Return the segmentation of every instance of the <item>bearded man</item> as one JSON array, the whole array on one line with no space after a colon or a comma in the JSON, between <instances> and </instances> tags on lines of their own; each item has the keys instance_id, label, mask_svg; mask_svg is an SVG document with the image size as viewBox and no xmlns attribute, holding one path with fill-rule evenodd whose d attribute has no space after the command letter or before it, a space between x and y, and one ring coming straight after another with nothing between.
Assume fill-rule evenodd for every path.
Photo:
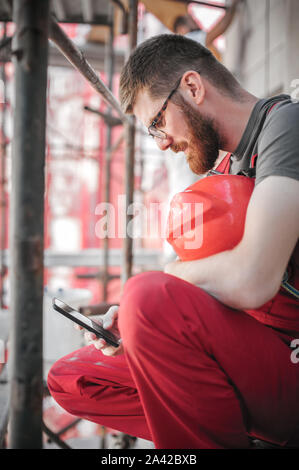
<instances>
[{"instance_id":1,"label":"bearded man","mask_svg":"<svg viewBox=\"0 0 299 470\"><path fill-rule=\"evenodd\" d=\"M299 363L291 360L292 346L299 334L298 283L299 181L299 106L286 95L261 100L246 91L223 65L219 63L207 49L194 41L178 35L161 35L149 39L134 50L122 72L120 82L120 99L124 111L136 115L162 150L184 151L191 169L200 175L214 168L233 174L252 174L255 168L255 187L248 206L243 239L236 247L204 259L185 262L177 261L168 265L165 272L146 272L133 277L126 284L119 308L113 306L104 317L104 326L108 328L118 325L123 344L116 349L93 337L94 343L58 361L49 373L49 389L57 401L71 413L127 433L153 441L157 448L250 448L255 438L282 446L299 446ZM219 149L230 152L224 162L217 162ZM289 276L289 291L282 284L286 271Z\"/></svg>"}]
</instances>

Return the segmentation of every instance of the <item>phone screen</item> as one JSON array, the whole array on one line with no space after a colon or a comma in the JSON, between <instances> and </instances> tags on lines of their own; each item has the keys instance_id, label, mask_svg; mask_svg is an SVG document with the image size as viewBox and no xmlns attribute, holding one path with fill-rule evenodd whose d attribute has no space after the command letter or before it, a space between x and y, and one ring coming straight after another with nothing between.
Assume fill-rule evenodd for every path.
<instances>
[{"instance_id":1,"label":"phone screen","mask_svg":"<svg viewBox=\"0 0 299 470\"><path fill-rule=\"evenodd\" d=\"M119 347L119 339L112 333L108 330L104 329L101 325L91 320L90 318L75 310L70 306L66 304L62 301L54 297L53 302L53 308L57 311L81 326L89 331L93 332L97 337L102 338L109 344L115 347Z\"/></svg>"}]
</instances>

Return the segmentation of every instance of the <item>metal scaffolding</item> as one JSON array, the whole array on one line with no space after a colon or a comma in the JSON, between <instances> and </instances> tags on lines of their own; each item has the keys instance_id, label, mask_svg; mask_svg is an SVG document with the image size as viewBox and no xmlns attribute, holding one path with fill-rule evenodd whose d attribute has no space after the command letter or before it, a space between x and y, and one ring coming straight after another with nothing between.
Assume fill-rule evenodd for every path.
<instances>
[{"instance_id":1,"label":"metal scaffolding","mask_svg":"<svg viewBox=\"0 0 299 470\"><path fill-rule=\"evenodd\" d=\"M110 200L110 191L111 169L111 162L112 154L111 150L112 140L112 126L107 122L106 144L105 167L105 178L104 201L109 204ZM108 82L108 86L111 91L113 90L114 61L114 50L113 46L114 36L114 29L113 18L114 8L112 4L111 9L111 19L112 23L109 29L109 38L106 49L106 61ZM103 301L106 302L108 298L109 270L109 243L108 230L103 242L104 253L103 278ZM108 117L111 117L111 107L107 110Z\"/></svg>"},{"instance_id":2,"label":"metal scaffolding","mask_svg":"<svg viewBox=\"0 0 299 470\"><path fill-rule=\"evenodd\" d=\"M0 78L3 89L2 111L1 128L1 149L0 156L1 154L0 177L0 309L4 309L4 279L7 270L4 261L4 251L6 247L6 228L7 212L6 189L6 171L7 149L6 132L7 100L7 87L6 78L5 63L1 65ZM6 24L4 24L3 37L3 41L6 41Z\"/></svg>"},{"instance_id":3,"label":"metal scaffolding","mask_svg":"<svg viewBox=\"0 0 299 470\"><path fill-rule=\"evenodd\" d=\"M108 66L108 86L100 79L95 71L87 61L80 50L67 36L50 13L50 0L39 1L13 0L13 20L17 29L11 45L15 69L15 86L14 131L12 158L11 229L10 242L11 308L12 320L10 337L11 341L10 356L10 448L42 448L42 433L43 429L42 414L43 380L43 283L44 261L44 203L45 181L44 174L45 150L46 101L48 54L48 38L52 41L68 60L86 79L103 98L109 106L108 117L114 109L124 125L126 148L125 152L126 166L125 190L126 194L126 210L133 200L134 180L135 120L123 113L119 104L111 92L114 69L113 40L113 22L109 22L110 36L107 48ZM128 22L130 51L136 46L137 34L137 0L129 0ZM132 241L127 234L123 246L122 283L132 275ZM109 182L111 156L113 151L111 135L111 125L108 124L106 154L106 184L105 197L109 202L110 196ZM104 267L107 281L109 278L109 244L105 241L104 250ZM127 223L132 216L126 216Z\"/></svg>"},{"instance_id":4,"label":"metal scaffolding","mask_svg":"<svg viewBox=\"0 0 299 470\"><path fill-rule=\"evenodd\" d=\"M126 145L125 160L126 164L125 179L125 185L126 201L125 210L126 214L125 223L126 228L133 216L129 214L128 208L133 201L134 183L135 144L135 117L125 122L125 135ZM121 277L123 285L131 277L133 262L132 256L133 250L133 241L131 237L130 238L126 232L126 236L124 240L123 259ZM128 21L129 41L129 53L136 47L137 41L137 12L138 0L129 0L129 17Z\"/></svg>"},{"instance_id":5,"label":"metal scaffolding","mask_svg":"<svg viewBox=\"0 0 299 470\"><path fill-rule=\"evenodd\" d=\"M15 449L34 448L42 448L42 407L43 385L43 293L44 203L45 184L44 179L47 71L49 7L49 0L39 1L15 0L13 4L13 18L16 28L12 46L15 75L14 87L15 95L14 122L14 132L12 158L11 230L10 249L12 259L11 280L11 303L12 325L10 336L11 345L10 352L10 446Z\"/></svg>"},{"instance_id":6,"label":"metal scaffolding","mask_svg":"<svg viewBox=\"0 0 299 470\"><path fill-rule=\"evenodd\" d=\"M56 21L53 18L50 22L49 37L68 60L86 79L93 87L96 91L101 94L104 100L117 111L121 120L125 122L131 121L129 117L123 113L119 103L109 89L97 74L85 58L79 47L74 44L68 37L60 27Z\"/></svg>"}]
</instances>

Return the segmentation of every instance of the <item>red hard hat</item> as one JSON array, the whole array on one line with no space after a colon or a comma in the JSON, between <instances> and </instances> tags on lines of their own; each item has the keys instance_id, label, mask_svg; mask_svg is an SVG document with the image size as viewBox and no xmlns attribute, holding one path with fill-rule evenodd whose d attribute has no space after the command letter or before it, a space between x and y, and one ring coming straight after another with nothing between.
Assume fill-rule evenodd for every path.
<instances>
[{"instance_id":1,"label":"red hard hat","mask_svg":"<svg viewBox=\"0 0 299 470\"><path fill-rule=\"evenodd\" d=\"M241 240L243 236L247 207L254 188L254 179L238 175L212 175L201 179L183 191L174 196L171 202L167 225L167 239L181 260L186 261L208 257L217 253L234 248Z\"/></svg>"}]
</instances>

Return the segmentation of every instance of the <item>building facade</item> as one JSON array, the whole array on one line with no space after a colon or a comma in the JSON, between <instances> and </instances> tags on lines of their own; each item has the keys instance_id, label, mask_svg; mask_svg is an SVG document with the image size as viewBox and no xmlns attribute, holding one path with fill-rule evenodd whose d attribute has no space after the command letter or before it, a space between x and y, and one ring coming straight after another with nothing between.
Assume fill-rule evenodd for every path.
<instances>
[{"instance_id":1,"label":"building facade","mask_svg":"<svg viewBox=\"0 0 299 470\"><path fill-rule=\"evenodd\" d=\"M226 36L226 51L224 57L224 63L236 76L245 88L252 93L259 97L271 96L284 92L292 95L295 99L299 100L299 58L298 54L299 44L299 2L295 0L244 0L240 3L238 13Z\"/></svg>"}]
</instances>

